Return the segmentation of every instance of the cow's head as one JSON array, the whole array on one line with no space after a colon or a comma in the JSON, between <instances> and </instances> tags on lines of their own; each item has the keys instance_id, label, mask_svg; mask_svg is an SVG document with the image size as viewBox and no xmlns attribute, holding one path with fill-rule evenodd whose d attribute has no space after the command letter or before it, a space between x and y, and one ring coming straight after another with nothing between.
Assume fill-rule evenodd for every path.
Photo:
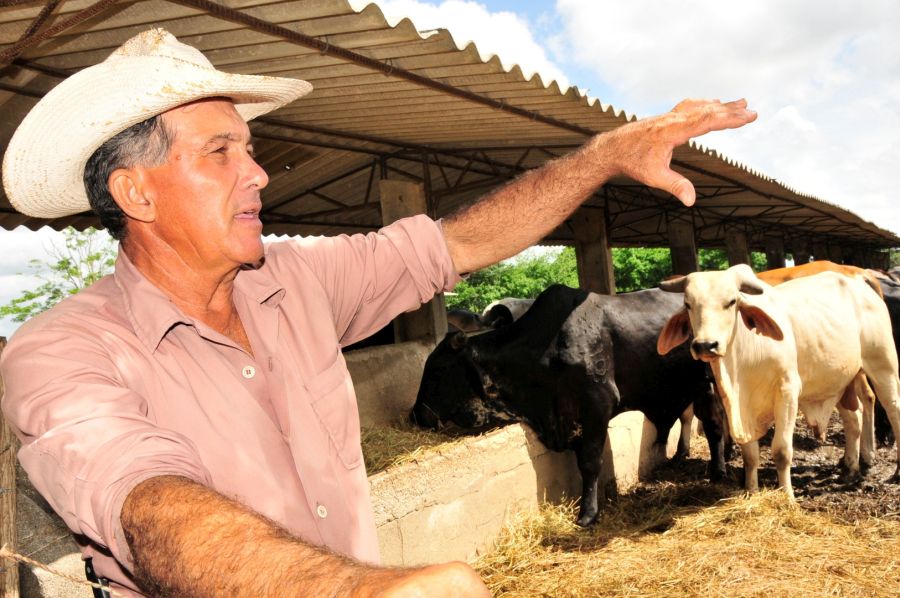
<instances>
[{"instance_id":1,"label":"cow's head","mask_svg":"<svg viewBox=\"0 0 900 598\"><path fill-rule=\"evenodd\" d=\"M756 277L748 265L740 264L719 272L699 272L662 282L660 288L665 291L684 293L684 307L669 319L659 335L657 349L660 354L665 354L688 339L693 331L694 339L689 347L694 358L709 362L726 355L736 329L738 316L748 329L776 340L783 340L782 330L771 316L762 308L748 301L747 295L761 295L767 286Z\"/></svg>"},{"instance_id":2,"label":"cow's head","mask_svg":"<svg viewBox=\"0 0 900 598\"><path fill-rule=\"evenodd\" d=\"M411 420L421 427L437 429L451 422L457 426L470 430L476 430L520 420L504 407L498 396L498 390L489 377L477 363L477 358L470 345L468 336L462 332L455 332L447 335L437 346L426 361L416 402L410 415Z\"/></svg>"}]
</instances>

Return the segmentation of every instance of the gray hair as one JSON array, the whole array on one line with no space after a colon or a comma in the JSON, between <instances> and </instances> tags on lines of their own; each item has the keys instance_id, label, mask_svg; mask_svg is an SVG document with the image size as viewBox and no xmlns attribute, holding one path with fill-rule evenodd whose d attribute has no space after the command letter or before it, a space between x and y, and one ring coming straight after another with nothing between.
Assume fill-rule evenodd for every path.
<instances>
[{"instance_id":1,"label":"gray hair","mask_svg":"<svg viewBox=\"0 0 900 598\"><path fill-rule=\"evenodd\" d=\"M138 166L152 167L162 165L167 157L174 133L166 128L161 115L157 115L132 126L111 138L98 148L87 161L83 178L86 192L92 209L98 215L101 225L106 228L113 238L121 241L127 236L126 215L114 200L108 187L109 176L117 169Z\"/></svg>"}]
</instances>

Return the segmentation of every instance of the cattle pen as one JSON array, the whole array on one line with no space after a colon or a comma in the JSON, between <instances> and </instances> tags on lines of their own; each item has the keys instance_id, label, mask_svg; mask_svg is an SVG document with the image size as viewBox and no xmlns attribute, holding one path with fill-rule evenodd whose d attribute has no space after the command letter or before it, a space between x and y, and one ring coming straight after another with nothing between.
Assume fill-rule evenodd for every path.
<instances>
[{"instance_id":1,"label":"cattle pen","mask_svg":"<svg viewBox=\"0 0 900 598\"><path fill-rule=\"evenodd\" d=\"M900 492L883 467L858 485L842 485L837 474L842 432L835 425L821 444L800 430L795 441L796 506L774 491L774 470L763 448L760 495L745 496L739 483L740 459L729 461L732 478L718 485L703 481L707 457L695 436L689 458L668 465L652 447L657 431L636 411L611 420L601 480L605 492L599 522L585 530L574 525L580 478L573 453L548 451L529 427L518 424L468 437L422 434L403 426L414 400L426 357L447 330L442 296L394 321L396 344L346 354L365 428L364 446L382 557L387 565L412 565L456 559L472 562L496 596L900 596ZM483 58L475 44L462 45L445 28L422 33L409 19L390 23L376 4L343 0L8 0L0 3L0 148L33 105L59 83L102 58L137 31L162 24L209 55L218 69L265 74L292 73L312 82L317 91L303 107L290 107L250 123L258 160L270 176L260 216L266 235L329 235L373 232L398 218L415 214L443 218L530 170L575 150L592 135L625 125L637 117L582 93L505 66L498 57ZM818 260L886 269L900 237L845 209L790 187L693 141L675 150L673 168L696 185L699 200L692 209L673 203L669 195L619 175L598 190L542 243L575 247L580 287L599 293L615 293L612 248L668 248L675 273L699 270L698 248L724 250L730 263L748 263L752 253L764 252L769 268ZM84 576L79 550L68 530L15 465L15 440L0 418L0 547L77 579ZM0 559L0 597L90 598L90 588L35 565ZM86 228L99 222L91 212L50 220L29 218L15 210L0 188L0 236L18 227ZM679 431L676 424L667 440L665 457L672 457ZM881 447L876 461L884 467L892 457Z\"/></svg>"},{"instance_id":2,"label":"cattle pen","mask_svg":"<svg viewBox=\"0 0 900 598\"><path fill-rule=\"evenodd\" d=\"M573 455L547 451L528 428L519 424L471 437L453 437L411 430L399 421L413 400L417 380L402 382L396 367L416 369L428 352L426 347L411 343L347 354L352 372L362 380L366 371L382 373L358 384L365 428L364 444L383 557L387 564L418 564L454 558L472 561L496 596L590 596L594 595L739 596L787 595L792 588L811 596L896 595L900 536L900 499L894 485L874 480L859 487L842 487L833 468L821 468L821 462L834 466L839 459L840 426L834 425L823 447L800 432L798 451L799 504L790 505L774 490L747 497L736 480L714 485L703 480L708 454L695 436L688 459L660 466L647 453L653 433L637 412L612 423L607 459L612 466L605 476L606 499L597 524L585 530L574 525L574 502L580 491ZM80 574L77 550L61 522L42 510L39 499L21 474L19 480L19 552L74 575ZM90 596L90 590L32 566L21 565L22 596L49 597ZM875 478L883 477L891 460L887 449L881 448ZM774 470L764 458L761 482L774 488ZM669 440L672 453L678 429Z\"/></svg>"}]
</instances>

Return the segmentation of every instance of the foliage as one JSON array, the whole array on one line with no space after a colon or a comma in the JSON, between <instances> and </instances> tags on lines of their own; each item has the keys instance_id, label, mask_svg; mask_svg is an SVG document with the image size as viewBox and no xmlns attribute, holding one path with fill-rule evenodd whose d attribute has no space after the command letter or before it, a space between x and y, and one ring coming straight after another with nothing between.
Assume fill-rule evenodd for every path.
<instances>
[{"instance_id":1,"label":"foliage","mask_svg":"<svg viewBox=\"0 0 900 598\"><path fill-rule=\"evenodd\" d=\"M613 248L613 266L617 292L626 292L655 287L665 278L672 274L671 252L665 248Z\"/></svg>"},{"instance_id":2,"label":"foliage","mask_svg":"<svg viewBox=\"0 0 900 598\"><path fill-rule=\"evenodd\" d=\"M81 231L68 227L62 231L64 236L64 243L62 247L54 245L47 249L50 260L31 259L28 265L43 282L37 288L25 291L7 304L0 307L0 318L8 317L19 324L48 309L66 297L74 294L111 272L114 265L116 253L116 244L105 233L92 228Z\"/></svg>"},{"instance_id":3,"label":"foliage","mask_svg":"<svg viewBox=\"0 0 900 598\"><path fill-rule=\"evenodd\" d=\"M578 276L574 248L568 247L559 252L548 251L540 255L503 262L474 273L466 280L459 283L454 290L455 294L446 296L447 308L458 308L480 313L489 303L505 297L534 298L551 284L560 283L573 287L578 287ZM612 253L617 292L625 292L656 287L661 281L672 274L671 254L668 248L613 248ZM720 270L729 268L726 251L718 249L699 249L698 254L700 270ZM766 270L766 258L762 252L751 252L751 265L755 271Z\"/></svg>"},{"instance_id":4,"label":"foliage","mask_svg":"<svg viewBox=\"0 0 900 598\"><path fill-rule=\"evenodd\" d=\"M446 296L447 308L465 309L479 314L491 302L506 297L533 298L553 283L560 283L574 287L578 286L577 270L574 249L568 246L560 252L548 252L538 256L516 259L499 263L475 272L466 280L459 283L454 290L455 294Z\"/></svg>"}]
</instances>

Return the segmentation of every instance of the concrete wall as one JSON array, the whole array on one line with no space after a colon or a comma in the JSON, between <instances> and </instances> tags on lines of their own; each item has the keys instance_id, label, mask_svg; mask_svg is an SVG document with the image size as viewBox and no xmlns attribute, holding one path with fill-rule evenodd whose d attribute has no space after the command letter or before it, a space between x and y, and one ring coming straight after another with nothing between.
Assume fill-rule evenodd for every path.
<instances>
[{"instance_id":1,"label":"concrete wall","mask_svg":"<svg viewBox=\"0 0 900 598\"><path fill-rule=\"evenodd\" d=\"M383 562L392 565L413 565L456 560L467 560L489 548L511 515L524 509L536 509L541 502L580 497L581 480L573 452L556 453L544 448L530 428L517 424L448 447L417 462L406 463L372 476L370 484ZM648 473L665 457L651 446L656 437L656 430L641 414L630 412L612 419L605 451L601 486L605 492L624 492ZM677 423L670 434L666 449L667 457L674 454L681 427Z\"/></svg>"},{"instance_id":2,"label":"concrete wall","mask_svg":"<svg viewBox=\"0 0 900 598\"><path fill-rule=\"evenodd\" d=\"M355 350L345 354L345 359L353 381L358 401L361 425L368 426L387 425L406 418L414 405L425 362L433 347L429 343L411 342Z\"/></svg>"}]
</instances>

